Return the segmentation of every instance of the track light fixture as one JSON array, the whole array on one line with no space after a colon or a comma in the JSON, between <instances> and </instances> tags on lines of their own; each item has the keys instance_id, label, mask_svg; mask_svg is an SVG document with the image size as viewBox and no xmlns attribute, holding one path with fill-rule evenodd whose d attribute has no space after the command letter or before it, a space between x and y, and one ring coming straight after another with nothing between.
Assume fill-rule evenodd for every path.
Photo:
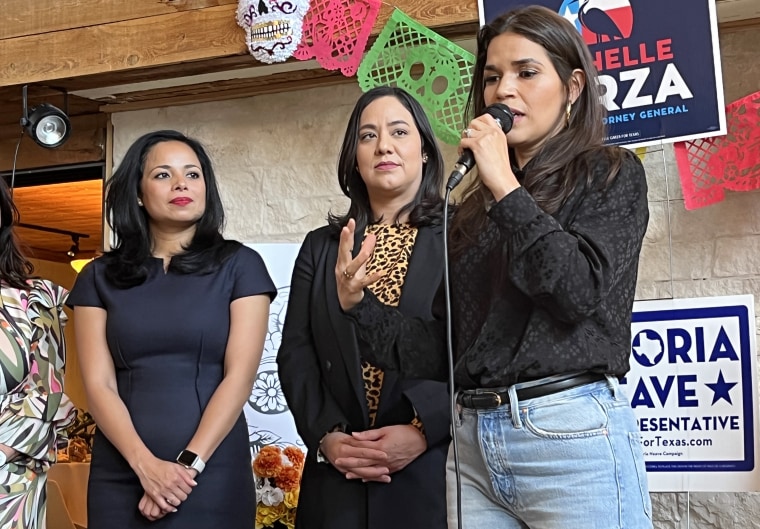
<instances>
[{"instance_id":1,"label":"track light fixture","mask_svg":"<svg viewBox=\"0 0 760 529\"><path fill-rule=\"evenodd\" d=\"M74 258L79 252L79 236L77 235L71 235L73 244L67 252L67 256L71 258Z\"/></svg>"},{"instance_id":2,"label":"track light fixture","mask_svg":"<svg viewBox=\"0 0 760 529\"><path fill-rule=\"evenodd\" d=\"M29 136L39 145L46 148L56 148L63 144L69 137L71 130L71 123L66 113L51 104L43 103L28 111L27 98L27 88L25 84L22 89L23 114L20 123ZM66 95L64 91L64 106L67 106Z\"/></svg>"},{"instance_id":3,"label":"track light fixture","mask_svg":"<svg viewBox=\"0 0 760 529\"><path fill-rule=\"evenodd\" d=\"M73 258L80 252L79 243L80 238L89 238L89 234L74 232L67 230L43 226L24 223L17 223L16 226L23 228L70 236L72 241L72 245L66 253L68 257Z\"/></svg>"}]
</instances>

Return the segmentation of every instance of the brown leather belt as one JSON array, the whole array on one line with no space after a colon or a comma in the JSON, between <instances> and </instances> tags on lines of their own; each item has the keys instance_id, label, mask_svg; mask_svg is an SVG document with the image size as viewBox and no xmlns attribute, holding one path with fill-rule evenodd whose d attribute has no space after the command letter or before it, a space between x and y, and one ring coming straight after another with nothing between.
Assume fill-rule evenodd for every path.
<instances>
[{"instance_id":1,"label":"brown leather belt","mask_svg":"<svg viewBox=\"0 0 760 529\"><path fill-rule=\"evenodd\" d=\"M605 375L598 373L586 372L563 379L525 388L518 389L516 394L519 401L541 397L590 383L605 380ZM479 409L495 408L509 403L508 389L503 387L497 388L484 388L461 391L457 396L457 403L466 408Z\"/></svg>"}]
</instances>

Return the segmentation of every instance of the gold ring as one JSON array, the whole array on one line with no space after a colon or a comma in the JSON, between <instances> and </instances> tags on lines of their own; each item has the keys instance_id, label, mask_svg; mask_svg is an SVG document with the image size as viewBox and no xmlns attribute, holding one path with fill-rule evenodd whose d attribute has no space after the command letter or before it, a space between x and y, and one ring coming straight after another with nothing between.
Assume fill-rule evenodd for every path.
<instances>
[{"instance_id":1,"label":"gold ring","mask_svg":"<svg viewBox=\"0 0 760 529\"><path fill-rule=\"evenodd\" d=\"M344 269L342 273L345 278L349 280L353 278L354 276L353 274L349 273L347 268L345 269Z\"/></svg>"},{"instance_id":2,"label":"gold ring","mask_svg":"<svg viewBox=\"0 0 760 529\"><path fill-rule=\"evenodd\" d=\"M463 130L463 133L465 137L470 138L472 137L472 129L468 128L467 128Z\"/></svg>"}]
</instances>

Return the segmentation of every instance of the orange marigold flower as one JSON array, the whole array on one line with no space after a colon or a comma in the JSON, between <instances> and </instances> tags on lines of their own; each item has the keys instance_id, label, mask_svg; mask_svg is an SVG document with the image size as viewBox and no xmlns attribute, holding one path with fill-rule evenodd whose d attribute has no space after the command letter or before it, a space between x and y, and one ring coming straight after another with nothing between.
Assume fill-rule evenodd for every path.
<instances>
[{"instance_id":1,"label":"orange marigold flower","mask_svg":"<svg viewBox=\"0 0 760 529\"><path fill-rule=\"evenodd\" d=\"M282 467L275 479L275 483L284 491L291 491L297 488L300 482L300 471L293 467Z\"/></svg>"},{"instance_id":2,"label":"orange marigold flower","mask_svg":"<svg viewBox=\"0 0 760 529\"><path fill-rule=\"evenodd\" d=\"M282 458L280 448L273 445L268 445L261 448L253 463L253 469L256 474L261 477L274 477L278 474L279 470L282 465Z\"/></svg>"},{"instance_id":3,"label":"orange marigold flower","mask_svg":"<svg viewBox=\"0 0 760 529\"><path fill-rule=\"evenodd\" d=\"M293 466L299 470L302 470L304 465L305 459L305 455L303 451L298 448L294 446L289 446L284 449L283 453L291 462Z\"/></svg>"}]
</instances>

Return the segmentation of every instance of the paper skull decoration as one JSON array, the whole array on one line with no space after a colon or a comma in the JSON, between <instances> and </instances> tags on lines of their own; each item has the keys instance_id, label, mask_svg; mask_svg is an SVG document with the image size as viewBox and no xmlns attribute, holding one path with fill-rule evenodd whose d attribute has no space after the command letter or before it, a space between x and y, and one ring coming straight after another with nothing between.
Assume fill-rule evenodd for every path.
<instances>
[{"instance_id":1,"label":"paper skull decoration","mask_svg":"<svg viewBox=\"0 0 760 529\"><path fill-rule=\"evenodd\" d=\"M239 0L237 12L237 22L246 32L246 42L250 53L258 60L266 63L283 62L293 54L301 40L302 34L303 19L309 8L309 0Z\"/></svg>"}]
</instances>

